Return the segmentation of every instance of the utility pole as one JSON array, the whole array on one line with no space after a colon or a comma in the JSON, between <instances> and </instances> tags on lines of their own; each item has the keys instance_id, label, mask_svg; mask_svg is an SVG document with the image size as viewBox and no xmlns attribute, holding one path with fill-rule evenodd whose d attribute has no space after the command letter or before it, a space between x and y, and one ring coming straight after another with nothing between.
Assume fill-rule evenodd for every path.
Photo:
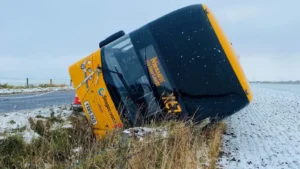
<instances>
[{"instance_id":1,"label":"utility pole","mask_svg":"<svg viewBox=\"0 0 300 169\"><path fill-rule=\"evenodd\" d=\"M29 88L29 80L30 79L26 78L26 87Z\"/></svg>"}]
</instances>

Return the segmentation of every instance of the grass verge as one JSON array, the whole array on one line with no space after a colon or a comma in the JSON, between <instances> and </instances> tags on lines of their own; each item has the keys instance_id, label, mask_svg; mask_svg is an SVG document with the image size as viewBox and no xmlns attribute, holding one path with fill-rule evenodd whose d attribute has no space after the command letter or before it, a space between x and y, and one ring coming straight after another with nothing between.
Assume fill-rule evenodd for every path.
<instances>
[{"instance_id":1,"label":"grass verge","mask_svg":"<svg viewBox=\"0 0 300 169\"><path fill-rule=\"evenodd\" d=\"M220 155L220 150L222 142L222 136L226 131L227 128L225 123L223 122L219 122L212 126L208 133L208 137L207 137L209 141L209 145L210 149L209 154L209 169L215 169L216 167L216 163Z\"/></svg>"},{"instance_id":2,"label":"grass verge","mask_svg":"<svg viewBox=\"0 0 300 169\"><path fill-rule=\"evenodd\" d=\"M159 123L151 123L146 127L168 131L164 134L153 133L144 135L141 139L135 136L131 136L124 134L122 130L116 130L110 134L103 140L96 140L88 123L84 116L76 115L71 115L68 119L72 123L73 128L59 128L52 131L51 126L55 121L51 117L45 121L30 119L31 128L41 136L33 140L29 143L25 143L20 135L14 135L0 140L0 168L81 168L117 168L142 169L163 168L167 169L204 168L215 168L215 163L219 154L222 134L226 129L226 125L220 122L203 127L200 125L196 125L190 122L179 122L171 121Z\"/></svg>"},{"instance_id":3,"label":"grass verge","mask_svg":"<svg viewBox=\"0 0 300 169\"><path fill-rule=\"evenodd\" d=\"M37 88L37 87L41 88L56 87L65 87L68 85L64 84L46 84L32 85L32 84L27 87L28 86L22 85L11 85L6 83L4 84L0 84L0 89L20 89L33 88Z\"/></svg>"}]
</instances>

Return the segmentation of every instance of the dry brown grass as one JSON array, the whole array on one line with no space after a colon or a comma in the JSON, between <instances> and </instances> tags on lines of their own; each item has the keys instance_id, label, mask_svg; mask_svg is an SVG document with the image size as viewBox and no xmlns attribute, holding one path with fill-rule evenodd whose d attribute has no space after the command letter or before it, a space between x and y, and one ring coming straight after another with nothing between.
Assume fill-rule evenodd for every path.
<instances>
[{"instance_id":1,"label":"dry brown grass","mask_svg":"<svg viewBox=\"0 0 300 169\"><path fill-rule=\"evenodd\" d=\"M52 87L64 87L67 85L65 84L40 84L37 86L43 88Z\"/></svg>"},{"instance_id":2,"label":"dry brown grass","mask_svg":"<svg viewBox=\"0 0 300 169\"><path fill-rule=\"evenodd\" d=\"M15 87L12 85L10 85L6 83L4 84L0 84L0 89L3 88L7 89L11 89Z\"/></svg>"},{"instance_id":3,"label":"dry brown grass","mask_svg":"<svg viewBox=\"0 0 300 169\"><path fill-rule=\"evenodd\" d=\"M209 156L210 161L209 162L209 169L214 169L216 168L215 164L216 164L218 157L219 159L221 145L222 141L222 136L225 132L227 128L226 129L226 124L223 122L219 122L212 126L209 133L208 134L209 146L210 147Z\"/></svg>"},{"instance_id":4,"label":"dry brown grass","mask_svg":"<svg viewBox=\"0 0 300 169\"><path fill-rule=\"evenodd\" d=\"M218 156L222 133L226 127L223 123L217 123L204 128L199 125L196 125L190 122L176 122L172 121L160 123L152 123L147 127L156 128L160 128L168 131L167 136L151 134L144 136L142 140L124 135L121 130L116 130L110 134L103 140L97 140L95 139L85 118L81 116L73 116L69 118L73 125L73 129L60 129L51 131L49 126L39 127L42 128L42 137L34 140L29 144L25 144L23 140L18 136L14 136L10 137L5 140L0 141L0 168L43 168L47 167L54 168L115 168L144 169L152 169L156 168L171 169L183 169L206 168L210 165L209 168L214 168L214 164ZM36 122L33 128L38 129ZM50 125L47 122L43 125ZM78 151L74 151L77 147Z\"/></svg>"},{"instance_id":5,"label":"dry brown grass","mask_svg":"<svg viewBox=\"0 0 300 169\"><path fill-rule=\"evenodd\" d=\"M155 136L150 136L146 138L146 141L140 142L138 141L134 143L135 148L129 153L130 157L128 163L132 168L164 168L168 169L185 168L198 168L201 164L197 155L197 152L208 148L202 145L202 142L205 141L200 129L195 126L187 126L187 124L182 122L177 122L170 126L170 123L167 128L169 131L168 135L165 139L164 137L155 138ZM204 157L205 153L200 155Z\"/></svg>"}]
</instances>

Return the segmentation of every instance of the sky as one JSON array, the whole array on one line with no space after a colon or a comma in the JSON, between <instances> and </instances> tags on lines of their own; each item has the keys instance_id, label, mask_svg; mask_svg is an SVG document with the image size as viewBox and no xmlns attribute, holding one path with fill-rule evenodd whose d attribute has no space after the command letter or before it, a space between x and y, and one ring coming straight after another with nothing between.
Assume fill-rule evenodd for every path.
<instances>
[{"instance_id":1,"label":"sky","mask_svg":"<svg viewBox=\"0 0 300 169\"><path fill-rule=\"evenodd\" d=\"M68 68L71 64L97 50L99 42L108 36L122 29L128 33L159 17L172 11L193 4L206 4L212 11L229 39L232 43L236 53L240 56L240 61L248 80L300 80L300 29L300 12L298 8L300 1L294 0L281 1L277 0L253 0L249 1L233 0L148 0L128 0L124 1L112 0L88 0L84 1L74 0L53 0L49 1L35 0L3 1L0 4L0 78L28 78L45 79L49 78L58 79L69 79Z\"/></svg>"}]
</instances>

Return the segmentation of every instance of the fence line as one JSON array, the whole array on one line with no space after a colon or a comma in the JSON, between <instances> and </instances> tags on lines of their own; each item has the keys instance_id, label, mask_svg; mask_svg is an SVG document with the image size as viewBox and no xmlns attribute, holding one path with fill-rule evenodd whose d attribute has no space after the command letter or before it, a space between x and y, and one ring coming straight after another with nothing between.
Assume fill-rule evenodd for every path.
<instances>
[{"instance_id":1,"label":"fence line","mask_svg":"<svg viewBox=\"0 0 300 169\"><path fill-rule=\"evenodd\" d=\"M72 81L69 79L44 79L26 78L0 78L0 85L9 84L7 85L20 86L29 87L36 86L40 86L44 85L45 86L50 85L48 86L61 85L72 86Z\"/></svg>"}]
</instances>

